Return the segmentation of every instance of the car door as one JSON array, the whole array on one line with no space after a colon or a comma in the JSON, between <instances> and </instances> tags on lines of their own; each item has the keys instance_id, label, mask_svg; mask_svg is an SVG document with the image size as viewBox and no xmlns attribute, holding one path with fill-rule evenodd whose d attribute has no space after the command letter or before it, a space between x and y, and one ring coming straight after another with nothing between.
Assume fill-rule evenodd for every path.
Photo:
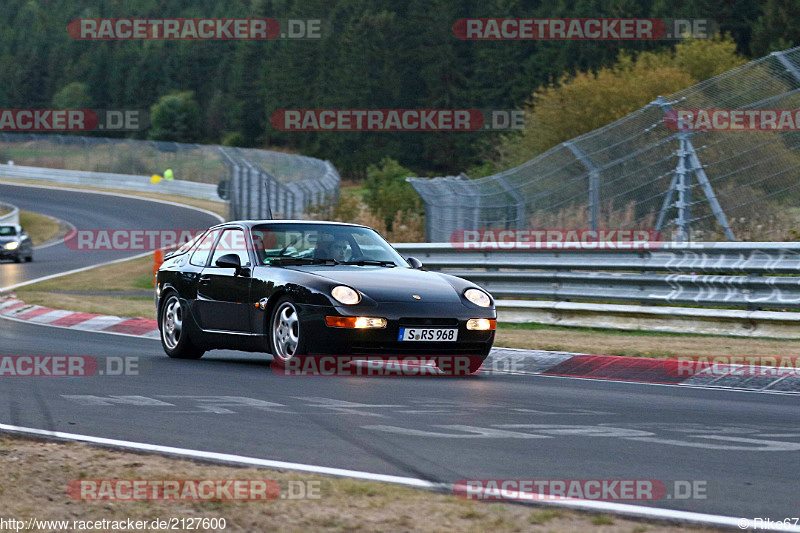
<instances>
[{"instance_id":1,"label":"car door","mask_svg":"<svg viewBox=\"0 0 800 533\"><path fill-rule=\"evenodd\" d=\"M252 264L248 242L243 229L236 227L224 229L211 255L210 260L203 270L199 278L197 296L197 306L200 324L204 330L241 333L250 333L249 329L251 308L250 302L250 292ZM233 253L239 257L242 268L238 273L232 268L223 268L216 266L216 262L220 257Z\"/></svg>"}]
</instances>

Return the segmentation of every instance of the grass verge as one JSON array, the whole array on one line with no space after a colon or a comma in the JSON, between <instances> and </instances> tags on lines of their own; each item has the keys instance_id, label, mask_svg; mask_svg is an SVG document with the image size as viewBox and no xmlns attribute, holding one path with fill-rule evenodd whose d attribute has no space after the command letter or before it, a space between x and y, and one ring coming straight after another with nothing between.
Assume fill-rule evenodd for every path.
<instances>
[{"instance_id":1,"label":"grass verge","mask_svg":"<svg viewBox=\"0 0 800 533\"><path fill-rule=\"evenodd\" d=\"M112 296L113 292L109 291L109 295L83 294L71 294L37 291L19 291L15 291L20 299L29 304L45 306L50 308L123 317L139 317L155 319L155 311L153 296L128 296L124 297Z\"/></svg>"},{"instance_id":2,"label":"grass verge","mask_svg":"<svg viewBox=\"0 0 800 533\"><path fill-rule=\"evenodd\" d=\"M154 260L152 254L141 258L134 259L28 285L14 290L18 297L27 303L74 311L130 317L156 318L153 301L152 287ZM118 294L122 292L133 292L138 294Z\"/></svg>"},{"instance_id":3,"label":"grass verge","mask_svg":"<svg viewBox=\"0 0 800 533\"><path fill-rule=\"evenodd\" d=\"M521 531L598 532L618 532L643 531L645 522L575 511L501 503L483 503L461 500L452 495L435 493L387 484L325 477L292 472L213 465L174 458L97 448L77 443L47 442L14 437L1 437L0 454L4 457L3 477L6 481L0 489L4 517L26 520L30 517L47 520L144 520L179 518L225 518L225 532L278 531L476 531L517 532ZM234 502L140 501L91 501L73 500L67 493L68 483L80 479L271 479L282 485L314 481L320 489L318 499L277 499L269 501ZM647 523L646 530L653 532L713 531L707 528L665 524Z\"/></svg>"},{"instance_id":4,"label":"grass verge","mask_svg":"<svg viewBox=\"0 0 800 533\"><path fill-rule=\"evenodd\" d=\"M34 247L43 244L57 237L61 232L61 223L58 219L45 215L28 211L20 211L19 216L20 224L31 239Z\"/></svg>"}]
</instances>

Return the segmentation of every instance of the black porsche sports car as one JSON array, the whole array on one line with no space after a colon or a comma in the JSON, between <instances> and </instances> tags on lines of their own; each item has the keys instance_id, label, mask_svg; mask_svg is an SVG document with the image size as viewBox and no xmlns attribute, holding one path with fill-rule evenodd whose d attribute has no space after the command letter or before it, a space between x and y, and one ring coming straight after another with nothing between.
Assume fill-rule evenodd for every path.
<instances>
[{"instance_id":1,"label":"black porsche sports car","mask_svg":"<svg viewBox=\"0 0 800 533\"><path fill-rule=\"evenodd\" d=\"M156 274L156 307L163 348L169 357L194 359L201 357L206 350L223 348L272 353L278 364L309 355L432 356L437 362L446 357L469 356L471 372L477 371L493 345L497 315L491 296L475 284L461 278L423 270L419 259L405 259L373 229L362 225L328 222L271 220L267 221L237 221L216 225L168 256Z\"/></svg>"}]
</instances>

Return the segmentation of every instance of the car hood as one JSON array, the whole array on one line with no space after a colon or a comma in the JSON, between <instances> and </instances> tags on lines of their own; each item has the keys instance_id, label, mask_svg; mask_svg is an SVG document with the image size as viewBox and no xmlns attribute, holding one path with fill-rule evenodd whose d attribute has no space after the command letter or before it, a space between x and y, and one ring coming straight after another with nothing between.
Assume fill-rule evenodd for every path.
<instances>
[{"instance_id":1,"label":"car hood","mask_svg":"<svg viewBox=\"0 0 800 533\"><path fill-rule=\"evenodd\" d=\"M365 267L357 266L337 266L335 267L319 267L303 268L304 271L337 283L349 286L358 290L377 302L412 302L417 300L413 295L419 296L419 302L438 303L461 303L461 297L458 291L448 280L449 276L436 273L406 268Z\"/></svg>"}]
</instances>

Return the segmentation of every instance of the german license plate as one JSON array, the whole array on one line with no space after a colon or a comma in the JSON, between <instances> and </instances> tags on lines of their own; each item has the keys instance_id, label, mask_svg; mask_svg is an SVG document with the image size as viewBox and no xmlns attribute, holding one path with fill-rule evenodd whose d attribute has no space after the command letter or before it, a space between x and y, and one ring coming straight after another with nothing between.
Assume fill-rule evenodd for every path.
<instances>
[{"instance_id":1,"label":"german license plate","mask_svg":"<svg viewBox=\"0 0 800 533\"><path fill-rule=\"evenodd\" d=\"M415 341L438 342L451 342L457 340L458 328L400 328L398 340L403 341Z\"/></svg>"}]
</instances>

